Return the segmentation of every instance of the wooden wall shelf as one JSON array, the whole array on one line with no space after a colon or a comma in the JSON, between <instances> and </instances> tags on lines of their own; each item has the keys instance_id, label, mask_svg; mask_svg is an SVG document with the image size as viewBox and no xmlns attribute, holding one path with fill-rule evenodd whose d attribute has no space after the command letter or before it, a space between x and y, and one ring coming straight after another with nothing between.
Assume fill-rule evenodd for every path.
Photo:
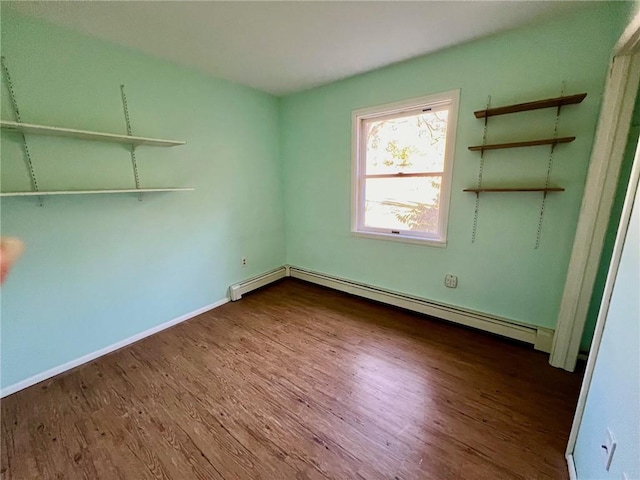
<instances>
[{"instance_id":1,"label":"wooden wall shelf","mask_svg":"<svg viewBox=\"0 0 640 480\"><path fill-rule=\"evenodd\" d=\"M525 147L533 146L554 145L573 142L577 138L573 136L571 137L566 137L545 139L526 141L508 143L471 146L467 147L471 151L480 151L502 149Z\"/></svg>"},{"instance_id":2,"label":"wooden wall shelf","mask_svg":"<svg viewBox=\"0 0 640 480\"><path fill-rule=\"evenodd\" d=\"M185 145L185 141L168 140L109 133L80 130L58 127L9 121L0 120L0 128L23 133L63 137L68 137L87 140L130 144L136 146L141 145L167 147Z\"/></svg>"},{"instance_id":3,"label":"wooden wall shelf","mask_svg":"<svg viewBox=\"0 0 640 480\"><path fill-rule=\"evenodd\" d=\"M34 197L60 195L71 195L94 194L107 194L130 193L145 193L164 192L187 191L193 191L195 188L170 187L165 188L151 188L129 189L110 189L58 191L36 191L14 192L1 192L0 197L8 197L29 196Z\"/></svg>"},{"instance_id":4,"label":"wooden wall shelf","mask_svg":"<svg viewBox=\"0 0 640 480\"><path fill-rule=\"evenodd\" d=\"M581 103L587 95L586 93L579 94L546 99L530 102L499 107L476 111L474 112L475 118L483 118L487 117L514 113L561 106Z\"/></svg>"},{"instance_id":5,"label":"wooden wall shelf","mask_svg":"<svg viewBox=\"0 0 640 480\"><path fill-rule=\"evenodd\" d=\"M120 84L122 103L126 124L127 134L125 135L35 124L23 123L20 114L10 73L4 56L0 56L0 60L3 77L10 95L13 112L16 121L0 120L0 129L20 133L25 161L30 176L32 191L0 192L0 197L36 197L42 207L42 197L47 196L68 195L103 194L112 194L133 193L138 194L138 199L142 200L142 193L189 191L195 190L189 187L175 187L141 188L135 154L136 148L141 145L169 147L184 145L185 141L170 140L133 136L131 126L124 84ZM72 138L91 141L111 142L129 145L135 188L131 189L101 189L40 191L27 140L26 134L32 134Z\"/></svg>"},{"instance_id":6,"label":"wooden wall shelf","mask_svg":"<svg viewBox=\"0 0 640 480\"><path fill-rule=\"evenodd\" d=\"M480 193L507 193L530 192L542 192L535 246L535 250L539 248L546 202L548 193L566 191L561 187L549 187L555 149L558 144L569 143L574 141L577 137L558 137L558 129L561 107L565 105L579 104L586 98L587 92L573 95L544 99L535 101L490 108L489 109L490 99L486 109L473 112L477 119L484 119L484 126L483 145L468 146L469 151L481 151L478 178L475 188L466 188L462 191L475 193L475 207L471 239L472 244L476 240L480 201ZM485 159L484 152L488 150L493 150L537 146L545 145L552 145L549 152L546 178L542 186L483 187L483 168ZM496 144L487 144L488 117L543 109L557 107L553 137L549 138ZM513 181L526 183L527 179ZM564 92L564 81L562 90Z\"/></svg>"},{"instance_id":7,"label":"wooden wall shelf","mask_svg":"<svg viewBox=\"0 0 640 480\"><path fill-rule=\"evenodd\" d=\"M469 188L462 190L465 192L481 193L498 192L502 193L507 192L511 193L516 192L561 192L566 190L560 187L515 187L511 188L503 187L498 187L496 188Z\"/></svg>"}]
</instances>

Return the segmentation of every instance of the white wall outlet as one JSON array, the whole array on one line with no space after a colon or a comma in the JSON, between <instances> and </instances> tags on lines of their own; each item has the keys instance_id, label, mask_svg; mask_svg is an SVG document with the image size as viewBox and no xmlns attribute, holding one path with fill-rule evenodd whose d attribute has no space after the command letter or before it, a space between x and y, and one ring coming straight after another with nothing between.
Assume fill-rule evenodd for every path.
<instances>
[{"instance_id":1,"label":"white wall outlet","mask_svg":"<svg viewBox=\"0 0 640 480\"><path fill-rule=\"evenodd\" d=\"M241 263L242 267L246 267L247 265L247 259L243 257L241 260Z\"/></svg>"},{"instance_id":2,"label":"white wall outlet","mask_svg":"<svg viewBox=\"0 0 640 480\"><path fill-rule=\"evenodd\" d=\"M601 450L603 461L605 466L605 470L609 470L616 447L617 444L614 436L609 428L607 428L607 433L604 441L601 445Z\"/></svg>"},{"instance_id":3,"label":"white wall outlet","mask_svg":"<svg viewBox=\"0 0 640 480\"><path fill-rule=\"evenodd\" d=\"M445 277L444 283L446 287L451 288L455 288L457 287L458 277L454 275L448 273Z\"/></svg>"}]
</instances>

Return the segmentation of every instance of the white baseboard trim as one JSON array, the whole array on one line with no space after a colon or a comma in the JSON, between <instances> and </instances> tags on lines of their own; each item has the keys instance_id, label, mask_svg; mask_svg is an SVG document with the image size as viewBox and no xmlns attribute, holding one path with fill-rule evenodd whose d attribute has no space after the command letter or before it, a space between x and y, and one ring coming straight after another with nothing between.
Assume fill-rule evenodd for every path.
<instances>
[{"instance_id":1,"label":"white baseboard trim","mask_svg":"<svg viewBox=\"0 0 640 480\"><path fill-rule=\"evenodd\" d=\"M43 372L4 388L0 392L0 399L48 379L86 363L90 362L100 357L127 346L147 337L206 312L225 304L229 302L228 297L213 303L205 306L139 333L103 348Z\"/></svg>"},{"instance_id":2,"label":"white baseboard trim","mask_svg":"<svg viewBox=\"0 0 640 480\"><path fill-rule=\"evenodd\" d=\"M232 285L229 289L231 301L236 301L241 299L242 295L256 289L279 280L288 276L288 268L284 266L264 273L242 282Z\"/></svg>"},{"instance_id":3,"label":"white baseboard trim","mask_svg":"<svg viewBox=\"0 0 640 480\"><path fill-rule=\"evenodd\" d=\"M536 338L534 344L534 349L547 353L551 352L553 344L554 330L540 327L536 327Z\"/></svg>"},{"instance_id":4,"label":"white baseboard trim","mask_svg":"<svg viewBox=\"0 0 640 480\"><path fill-rule=\"evenodd\" d=\"M506 319L495 316L458 307L433 302L426 299L411 296L320 273L302 269L294 266L286 266L291 277L299 279L347 293L434 317L531 344L538 350L550 352L554 330L525 325Z\"/></svg>"},{"instance_id":5,"label":"white baseboard trim","mask_svg":"<svg viewBox=\"0 0 640 480\"><path fill-rule=\"evenodd\" d=\"M567 463L568 470L569 474L569 479L572 480L576 480L578 479L573 454L567 453L565 456Z\"/></svg>"}]
</instances>

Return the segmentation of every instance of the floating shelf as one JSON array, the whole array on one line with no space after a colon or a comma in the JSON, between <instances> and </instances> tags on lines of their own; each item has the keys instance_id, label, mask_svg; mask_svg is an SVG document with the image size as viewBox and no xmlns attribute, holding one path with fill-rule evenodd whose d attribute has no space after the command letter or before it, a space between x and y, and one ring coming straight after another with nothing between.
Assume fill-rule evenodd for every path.
<instances>
[{"instance_id":1,"label":"floating shelf","mask_svg":"<svg viewBox=\"0 0 640 480\"><path fill-rule=\"evenodd\" d=\"M176 146L183 145L187 142L181 141L158 139L92 131L88 131L42 125L23 123L10 121L0 120L0 128L8 130L31 134L66 137L89 140L128 144L136 146L144 145L149 146L171 147Z\"/></svg>"},{"instance_id":2,"label":"floating shelf","mask_svg":"<svg viewBox=\"0 0 640 480\"><path fill-rule=\"evenodd\" d=\"M475 146L469 146L468 149L472 151L478 151L502 149L548 145L555 145L563 143L569 143L574 141L576 137L563 137L559 138L555 138L526 141L508 143L498 144L479 145Z\"/></svg>"},{"instance_id":3,"label":"floating shelf","mask_svg":"<svg viewBox=\"0 0 640 480\"><path fill-rule=\"evenodd\" d=\"M480 193L487 192L538 192L558 192L565 191L565 189L560 187L521 187L505 188L499 187L501 188L470 188L462 190L466 192Z\"/></svg>"},{"instance_id":4,"label":"floating shelf","mask_svg":"<svg viewBox=\"0 0 640 480\"><path fill-rule=\"evenodd\" d=\"M559 107L564 105L577 104L582 102L587 95L587 92L575 95L552 98L530 102L499 107L476 111L474 112L475 118L483 118L492 116L508 114L527 111L555 107Z\"/></svg>"},{"instance_id":5,"label":"floating shelf","mask_svg":"<svg viewBox=\"0 0 640 480\"><path fill-rule=\"evenodd\" d=\"M193 191L195 188L185 187L178 187L176 188L157 188L135 189L123 189L101 190L81 190L59 191L44 191L12 192L4 192L0 193L0 197L34 196L38 197L41 196L66 195L100 194L134 193L172 192L179 191Z\"/></svg>"}]
</instances>

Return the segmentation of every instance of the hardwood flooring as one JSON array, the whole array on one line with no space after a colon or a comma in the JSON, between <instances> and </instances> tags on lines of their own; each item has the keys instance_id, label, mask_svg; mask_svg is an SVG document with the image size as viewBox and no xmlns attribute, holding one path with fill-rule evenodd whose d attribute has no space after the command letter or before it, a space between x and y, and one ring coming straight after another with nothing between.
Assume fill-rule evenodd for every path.
<instances>
[{"instance_id":1,"label":"hardwood flooring","mask_svg":"<svg viewBox=\"0 0 640 480\"><path fill-rule=\"evenodd\" d=\"M546 355L502 339L293 280L287 279L48 381L2 399L1 479L315 479L409 480L414 479L567 479L563 454L582 376L550 368Z\"/></svg>"}]
</instances>

